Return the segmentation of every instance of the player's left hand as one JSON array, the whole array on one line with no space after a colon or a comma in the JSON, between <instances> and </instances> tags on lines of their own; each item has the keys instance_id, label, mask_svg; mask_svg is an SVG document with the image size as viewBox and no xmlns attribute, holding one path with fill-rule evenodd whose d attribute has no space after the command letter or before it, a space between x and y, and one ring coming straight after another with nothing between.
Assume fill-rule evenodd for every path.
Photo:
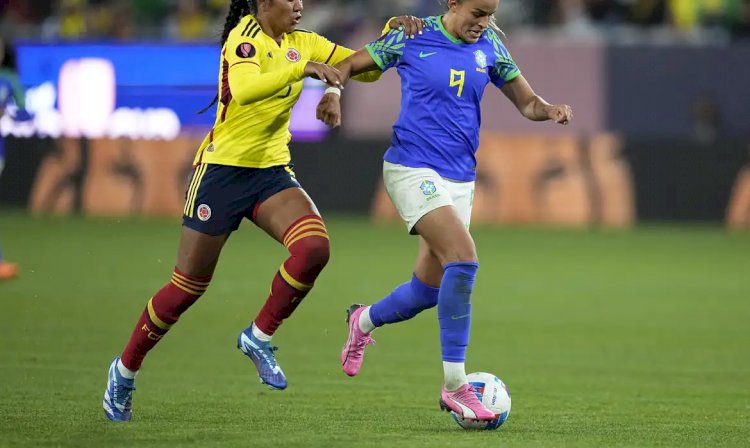
<instances>
[{"instance_id":1,"label":"player's left hand","mask_svg":"<svg viewBox=\"0 0 750 448\"><path fill-rule=\"evenodd\" d=\"M563 104L561 105L552 105L548 111L548 119L554 120L556 123L560 124L565 125L569 124L572 119L573 115L572 109L569 105Z\"/></svg>"},{"instance_id":2,"label":"player's left hand","mask_svg":"<svg viewBox=\"0 0 750 448\"><path fill-rule=\"evenodd\" d=\"M403 30L407 38L414 38L418 34L422 34L422 30L424 26L424 21L417 17L408 15L410 16L402 16L396 17L390 20L389 25L391 29L398 29Z\"/></svg>"},{"instance_id":3,"label":"player's left hand","mask_svg":"<svg viewBox=\"0 0 750 448\"><path fill-rule=\"evenodd\" d=\"M341 125L341 116L340 97L334 93L328 93L323 95L316 109L316 115L317 119L334 128Z\"/></svg>"}]
</instances>

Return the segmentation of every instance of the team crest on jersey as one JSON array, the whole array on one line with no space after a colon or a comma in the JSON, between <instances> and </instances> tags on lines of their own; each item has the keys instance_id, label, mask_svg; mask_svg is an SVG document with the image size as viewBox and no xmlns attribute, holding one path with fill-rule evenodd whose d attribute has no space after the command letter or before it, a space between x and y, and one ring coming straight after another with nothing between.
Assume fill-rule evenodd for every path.
<instances>
[{"instance_id":1,"label":"team crest on jersey","mask_svg":"<svg viewBox=\"0 0 750 448\"><path fill-rule=\"evenodd\" d=\"M286 53L286 59L291 62L297 62L301 60L301 56L299 52L299 51L294 48L289 48Z\"/></svg>"},{"instance_id":2,"label":"team crest on jersey","mask_svg":"<svg viewBox=\"0 0 750 448\"><path fill-rule=\"evenodd\" d=\"M429 196L435 194L436 191L436 187L433 181L427 180L423 180L420 185L420 188L422 192L425 196Z\"/></svg>"},{"instance_id":3,"label":"team crest on jersey","mask_svg":"<svg viewBox=\"0 0 750 448\"><path fill-rule=\"evenodd\" d=\"M483 69L488 66L487 65L487 58L485 53L481 50L477 50L474 52L475 60L479 68Z\"/></svg>"},{"instance_id":4,"label":"team crest on jersey","mask_svg":"<svg viewBox=\"0 0 750 448\"><path fill-rule=\"evenodd\" d=\"M208 221L211 217L211 208L206 204L200 204L197 209L197 217L202 221Z\"/></svg>"},{"instance_id":5,"label":"team crest on jersey","mask_svg":"<svg viewBox=\"0 0 750 448\"><path fill-rule=\"evenodd\" d=\"M251 58L255 56L256 50L254 46L251 43L246 42L239 44L236 50L236 56L243 58Z\"/></svg>"}]
</instances>

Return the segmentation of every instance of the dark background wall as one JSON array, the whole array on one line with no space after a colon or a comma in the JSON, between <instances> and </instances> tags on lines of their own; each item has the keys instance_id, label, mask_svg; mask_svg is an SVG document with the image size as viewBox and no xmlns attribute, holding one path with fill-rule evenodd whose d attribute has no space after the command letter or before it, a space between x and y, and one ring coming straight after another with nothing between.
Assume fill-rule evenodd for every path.
<instances>
[{"instance_id":1,"label":"dark background wall","mask_svg":"<svg viewBox=\"0 0 750 448\"><path fill-rule=\"evenodd\" d=\"M700 221L718 222L724 219L732 191L739 173L743 166L750 166L750 155L747 142L725 140L709 144L686 140L661 140L633 139L625 143L624 154L630 165L634 180L635 198L638 219L644 221L655 220Z\"/></svg>"},{"instance_id":2,"label":"dark background wall","mask_svg":"<svg viewBox=\"0 0 750 448\"><path fill-rule=\"evenodd\" d=\"M721 222L725 219L730 198L743 168L750 168L750 146L747 140L722 140L711 144L682 139L658 139L632 138L621 141L623 157L632 180L637 221L688 221ZM377 189L381 184L382 155L389 143L384 140L352 140L334 136L323 142L293 144L292 151L297 177L322 211L366 214L370 212ZM10 139L6 143L6 168L0 180L0 206L25 207L30 205L30 195L43 161L52 162L61 155L61 145L50 139ZM81 210L81 204L92 204L86 195L103 194L97 205L99 211L107 211L108 194L120 195L124 188L130 190L125 180L112 183L91 172L109 172L122 162L120 158L94 164L90 152L107 149L101 146L74 141L72 150L78 154L83 154L65 168L66 175L58 177L51 186L53 195L57 184L74 192L72 211ZM166 156L161 163L183 164L188 171L195 141L184 141L173 156ZM145 148L133 143L118 149L126 159L134 155L169 149L164 143L148 142ZM149 192L135 188L134 204L141 205L148 200ZM168 203L183 201L184 189L177 184ZM148 177L144 167L151 167L147 165L134 165L133 169L144 172L133 179ZM115 185L110 194L91 190ZM152 210L164 210L169 214L171 209L162 209L157 203ZM517 155L517 147L508 152ZM146 191L154 185L146 182ZM172 207L179 211L182 205Z\"/></svg>"},{"instance_id":3,"label":"dark background wall","mask_svg":"<svg viewBox=\"0 0 750 448\"><path fill-rule=\"evenodd\" d=\"M698 99L710 102L717 108L722 134L734 137L750 137L750 49L750 43L726 48L717 48L709 46L676 46L660 47L656 46L610 47L606 53L606 63L602 65L606 71L607 89L605 96L607 114L606 127L632 137L671 138L687 138L694 134L693 108Z\"/></svg>"}]
</instances>

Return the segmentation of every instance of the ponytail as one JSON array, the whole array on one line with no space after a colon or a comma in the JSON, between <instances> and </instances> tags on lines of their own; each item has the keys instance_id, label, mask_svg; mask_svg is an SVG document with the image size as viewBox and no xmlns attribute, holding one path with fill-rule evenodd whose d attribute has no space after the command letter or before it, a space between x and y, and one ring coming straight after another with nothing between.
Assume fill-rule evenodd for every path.
<instances>
[{"instance_id":1,"label":"ponytail","mask_svg":"<svg viewBox=\"0 0 750 448\"><path fill-rule=\"evenodd\" d=\"M257 9L257 0L232 0L230 6L228 14L225 23L221 41L221 46L223 46L227 39L232 29L237 26L241 19L248 14L255 13Z\"/></svg>"},{"instance_id":2,"label":"ponytail","mask_svg":"<svg viewBox=\"0 0 750 448\"><path fill-rule=\"evenodd\" d=\"M231 0L229 11L225 23L220 44L221 48L225 44L231 32L237 25L244 16L255 13L257 10L257 0ZM219 100L218 93L210 104L198 112L199 114L203 114L215 104Z\"/></svg>"}]
</instances>

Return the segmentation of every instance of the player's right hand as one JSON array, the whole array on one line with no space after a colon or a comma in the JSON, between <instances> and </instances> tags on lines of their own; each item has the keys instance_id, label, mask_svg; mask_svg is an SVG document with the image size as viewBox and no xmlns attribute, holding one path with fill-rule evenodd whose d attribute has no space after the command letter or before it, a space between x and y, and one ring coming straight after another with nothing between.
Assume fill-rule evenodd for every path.
<instances>
[{"instance_id":1,"label":"player's right hand","mask_svg":"<svg viewBox=\"0 0 750 448\"><path fill-rule=\"evenodd\" d=\"M417 34L422 34L422 30L424 27L424 21L417 17L409 15L410 16L401 16L392 18L387 25L392 29L398 29L403 31L407 37L412 39L416 37Z\"/></svg>"},{"instance_id":2,"label":"player's right hand","mask_svg":"<svg viewBox=\"0 0 750 448\"><path fill-rule=\"evenodd\" d=\"M341 125L341 117L340 96L334 93L326 93L321 99L316 110L316 117L327 125L335 128Z\"/></svg>"},{"instance_id":3,"label":"player's right hand","mask_svg":"<svg viewBox=\"0 0 750 448\"><path fill-rule=\"evenodd\" d=\"M322 81L330 85L343 89L344 78L340 71L334 67L329 65L308 61L305 67L304 72L305 75Z\"/></svg>"}]
</instances>

